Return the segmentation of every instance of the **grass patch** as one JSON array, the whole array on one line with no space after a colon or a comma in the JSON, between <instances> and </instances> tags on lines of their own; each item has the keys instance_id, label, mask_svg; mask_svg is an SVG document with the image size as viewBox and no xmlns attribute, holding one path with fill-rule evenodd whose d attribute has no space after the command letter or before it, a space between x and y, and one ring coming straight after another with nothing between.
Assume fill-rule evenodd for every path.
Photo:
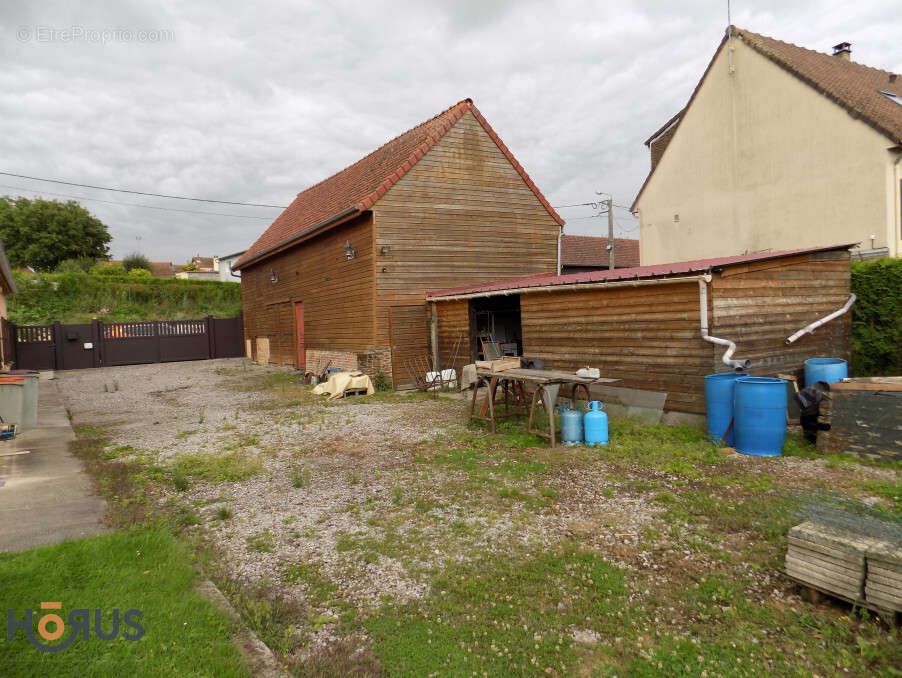
<instances>
[{"instance_id":1,"label":"grass patch","mask_svg":"<svg viewBox=\"0 0 902 678\"><path fill-rule=\"evenodd\" d=\"M237 649L230 640L233 630L230 620L195 591L196 573L190 553L163 528L155 527L111 534L13 554L0 554L0 589L4 594L4 606L16 610L16 619L23 619L25 608L33 608L35 624L42 616L41 601L61 601L64 621L70 611L80 608L101 609L105 621L113 610L141 609L144 637L132 643L121 638L107 642L93 636L87 643L80 638L59 654L42 653L30 645L20 630L14 642L0 642L0 665L4 676L72 675L87 676L249 676ZM104 631L110 632L110 623L104 621ZM67 625L63 640L73 631ZM127 626L120 630L132 632Z\"/></svg>"},{"instance_id":2,"label":"grass patch","mask_svg":"<svg viewBox=\"0 0 902 678\"><path fill-rule=\"evenodd\" d=\"M263 471L263 462L255 455L242 452L230 452L225 454L207 453L191 453L178 456L170 468L173 478L179 475L186 477L215 483L222 482L239 482L255 476Z\"/></svg>"},{"instance_id":3,"label":"grass patch","mask_svg":"<svg viewBox=\"0 0 902 678\"><path fill-rule=\"evenodd\" d=\"M433 581L433 594L418 604L384 609L381 614L366 622L376 654L388 676L449 675L533 675L566 675L574 669L579 659L568 631L570 627L585 628L613 637L631 634L631 630L622 628L622 616L628 608L627 587L622 573L595 554L572 549L530 557L485 556L470 566L454 567Z\"/></svg>"}]
</instances>

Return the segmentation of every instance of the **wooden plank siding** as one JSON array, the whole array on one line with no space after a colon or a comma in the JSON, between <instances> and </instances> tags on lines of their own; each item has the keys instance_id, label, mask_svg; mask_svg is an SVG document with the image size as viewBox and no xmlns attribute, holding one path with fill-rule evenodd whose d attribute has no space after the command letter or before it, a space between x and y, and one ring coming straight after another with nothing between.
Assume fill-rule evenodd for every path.
<instances>
[{"instance_id":1,"label":"wooden plank siding","mask_svg":"<svg viewBox=\"0 0 902 678\"><path fill-rule=\"evenodd\" d=\"M443 369L454 368L459 375L462 367L472 361L469 337L470 327L469 301L463 300L457 301L443 302L438 304L439 319L437 325L437 341L440 367ZM455 344L462 335L456 361L452 362Z\"/></svg>"},{"instance_id":2,"label":"wooden plank siding","mask_svg":"<svg viewBox=\"0 0 902 678\"><path fill-rule=\"evenodd\" d=\"M415 386L415 378L422 375L409 373L412 367L411 361L417 360L417 364L431 365L427 340L428 327L427 318L427 309L425 304L391 307L390 312L391 360L394 388L410 388Z\"/></svg>"},{"instance_id":3,"label":"wooden plank siding","mask_svg":"<svg viewBox=\"0 0 902 678\"><path fill-rule=\"evenodd\" d=\"M720 361L724 348L705 342L700 335L699 289L696 282L639 287L613 287L609 289L536 291L520 293L523 355L544 360L546 368L572 370L585 366L600 368L602 376L621 379L615 386L668 393L665 410L704 415L704 375L730 369ZM824 356L850 358L850 321L848 313L787 347L785 339L799 329L841 307L850 296L849 254L833 252L790 257L754 264L728 267L713 273L708 296L710 334L736 342L735 358L752 360L751 374L765 376L786 372L800 374L806 358ZM436 301L438 317L437 331L440 359L447 361L453 339L461 332L470 333L468 300Z\"/></svg>"},{"instance_id":4,"label":"wooden plank siding","mask_svg":"<svg viewBox=\"0 0 902 678\"><path fill-rule=\"evenodd\" d=\"M544 359L546 369L574 370L585 366L598 367L604 377L621 379L615 386L667 393L666 410L704 414L704 386L701 376L712 371L714 352L711 345L700 339L699 297L697 283L662 285L658 287L620 288L523 294L520 299L524 355Z\"/></svg>"},{"instance_id":5,"label":"wooden plank siding","mask_svg":"<svg viewBox=\"0 0 902 678\"><path fill-rule=\"evenodd\" d=\"M850 360L851 315L847 313L790 345L784 343L786 338L801 328L839 308L846 303L850 293L850 270L848 252L843 251L804 255L741 270L731 267L712 281L713 316L711 326L712 334L730 339L737 344L736 357L752 359L752 372L757 375L774 375L778 373L792 373L801 379L804 360L814 357L835 357ZM718 371L723 371L727 366L718 365Z\"/></svg>"},{"instance_id":6,"label":"wooden plank siding","mask_svg":"<svg viewBox=\"0 0 902 678\"><path fill-rule=\"evenodd\" d=\"M373 347L373 226L371 214L367 212L358 219L314 237L299 246L284 251L242 270L242 300L245 323L245 337L255 345L257 338L268 337L270 344L270 362L292 366L297 362L294 302L304 301L304 324L306 349L355 351ZM356 258L347 261L344 248L345 241L349 241L358 253ZM276 271L278 282L271 283L270 270Z\"/></svg>"},{"instance_id":7,"label":"wooden plank siding","mask_svg":"<svg viewBox=\"0 0 902 678\"><path fill-rule=\"evenodd\" d=\"M424 303L425 291L556 270L559 226L472 114L468 111L423 158L374 205L375 239L374 273L377 287L374 331L376 344L388 345L390 307Z\"/></svg>"}]
</instances>

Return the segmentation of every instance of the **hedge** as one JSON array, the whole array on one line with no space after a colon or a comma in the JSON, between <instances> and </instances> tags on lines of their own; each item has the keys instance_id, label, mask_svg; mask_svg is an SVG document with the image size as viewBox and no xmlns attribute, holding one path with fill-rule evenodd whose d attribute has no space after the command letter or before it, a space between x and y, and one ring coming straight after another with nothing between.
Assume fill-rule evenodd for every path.
<instances>
[{"instance_id":1,"label":"hedge","mask_svg":"<svg viewBox=\"0 0 902 678\"><path fill-rule=\"evenodd\" d=\"M854 376L900 375L900 353L902 349L902 259L883 258L877 260L851 263L851 290L859 297L852 309L852 367Z\"/></svg>"}]
</instances>

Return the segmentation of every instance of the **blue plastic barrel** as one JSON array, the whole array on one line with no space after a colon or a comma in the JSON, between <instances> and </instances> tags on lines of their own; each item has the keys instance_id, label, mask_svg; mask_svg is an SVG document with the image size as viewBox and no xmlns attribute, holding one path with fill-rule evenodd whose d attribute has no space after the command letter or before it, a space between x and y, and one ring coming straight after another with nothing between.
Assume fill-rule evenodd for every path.
<instances>
[{"instance_id":1,"label":"blue plastic barrel","mask_svg":"<svg viewBox=\"0 0 902 678\"><path fill-rule=\"evenodd\" d=\"M805 361L804 368L805 386L809 386L818 381L823 381L829 383L837 383L848 376L848 369L846 361L835 358L813 358Z\"/></svg>"},{"instance_id":2,"label":"blue plastic barrel","mask_svg":"<svg viewBox=\"0 0 902 678\"><path fill-rule=\"evenodd\" d=\"M781 379L764 377L746 377L736 380L734 392L734 415L735 449L744 454L759 456L780 456L786 435L787 398L786 381Z\"/></svg>"},{"instance_id":3,"label":"blue plastic barrel","mask_svg":"<svg viewBox=\"0 0 902 678\"><path fill-rule=\"evenodd\" d=\"M706 416L709 436L712 441L718 443L723 439L733 417L734 384L736 380L747 375L740 373L718 373L705 376ZM734 434L732 428L726 438L726 445L734 446Z\"/></svg>"}]
</instances>

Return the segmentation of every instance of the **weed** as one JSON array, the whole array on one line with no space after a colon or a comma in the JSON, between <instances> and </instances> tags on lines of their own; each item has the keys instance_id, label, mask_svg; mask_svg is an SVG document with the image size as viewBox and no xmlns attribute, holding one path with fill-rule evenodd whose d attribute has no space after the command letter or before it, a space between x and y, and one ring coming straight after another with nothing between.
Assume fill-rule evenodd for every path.
<instances>
[{"instance_id":1,"label":"weed","mask_svg":"<svg viewBox=\"0 0 902 678\"><path fill-rule=\"evenodd\" d=\"M264 463L255 455L239 452L233 452L225 454L201 453L189 453L178 456L172 465L171 472L174 478L178 475L216 483L221 482L236 482L245 480L262 472Z\"/></svg>"},{"instance_id":2,"label":"weed","mask_svg":"<svg viewBox=\"0 0 902 678\"><path fill-rule=\"evenodd\" d=\"M293 468L290 475L292 487L297 488L302 488L306 487L309 488L311 480L311 471L305 466L303 467L297 467Z\"/></svg>"},{"instance_id":3,"label":"weed","mask_svg":"<svg viewBox=\"0 0 902 678\"><path fill-rule=\"evenodd\" d=\"M273 552L275 548L275 538L271 531L267 529L246 538L246 541L249 551L258 552Z\"/></svg>"},{"instance_id":4,"label":"weed","mask_svg":"<svg viewBox=\"0 0 902 678\"><path fill-rule=\"evenodd\" d=\"M228 507L220 507L215 513L215 518L220 521L230 520L233 516L233 510Z\"/></svg>"}]
</instances>

